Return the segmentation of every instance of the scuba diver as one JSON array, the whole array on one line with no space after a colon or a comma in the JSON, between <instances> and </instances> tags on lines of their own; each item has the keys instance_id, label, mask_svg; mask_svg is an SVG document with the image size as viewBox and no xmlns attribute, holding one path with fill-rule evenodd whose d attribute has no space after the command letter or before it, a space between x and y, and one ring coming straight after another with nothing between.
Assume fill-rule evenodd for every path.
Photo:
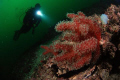
<instances>
[{"instance_id":1,"label":"scuba diver","mask_svg":"<svg viewBox=\"0 0 120 80\"><path fill-rule=\"evenodd\" d=\"M34 8L30 8L26 13L26 14L23 20L23 24L20 30L15 31L15 33L13 39L13 40L17 41L15 40L18 40L19 36L23 33L28 33L26 32L30 31L31 27L32 29L33 27L32 34L34 34L34 31L35 29L41 21L41 17L40 8L41 7L39 3L37 3ZM37 13L37 11L38 11L38 12Z\"/></svg>"}]
</instances>

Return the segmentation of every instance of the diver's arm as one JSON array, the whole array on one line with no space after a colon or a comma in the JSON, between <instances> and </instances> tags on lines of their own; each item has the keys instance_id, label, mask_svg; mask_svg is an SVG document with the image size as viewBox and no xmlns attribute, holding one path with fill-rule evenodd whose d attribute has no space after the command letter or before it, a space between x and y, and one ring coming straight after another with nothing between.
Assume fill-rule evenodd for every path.
<instances>
[{"instance_id":1,"label":"diver's arm","mask_svg":"<svg viewBox=\"0 0 120 80\"><path fill-rule=\"evenodd\" d=\"M35 25L34 27L37 27L41 21L42 20L38 20Z\"/></svg>"},{"instance_id":2,"label":"diver's arm","mask_svg":"<svg viewBox=\"0 0 120 80\"><path fill-rule=\"evenodd\" d=\"M37 22L33 28L32 33L33 35L35 30L35 29L38 25L40 22L41 21L37 21Z\"/></svg>"},{"instance_id":3,"label":"diver's arm","mask_svg":"<svg viewBox=\"0 0 120 80\"><path fill-rule=\"evenodd\" d=\"M39 25L40 21L37 21L36 26L37 27Z\"/></svg>"},{"instance_id":4,"label":"diver's arm","mask_svg":"<svg viewBox=\"0 0 120 80\"><path fill-rule=\"evenodd\" d=\"M35 29L39 24L41 21L42 20L38 20L34 26L33 25L33 29L32 34L34 34Z\"/></svg>"}]
</instances>

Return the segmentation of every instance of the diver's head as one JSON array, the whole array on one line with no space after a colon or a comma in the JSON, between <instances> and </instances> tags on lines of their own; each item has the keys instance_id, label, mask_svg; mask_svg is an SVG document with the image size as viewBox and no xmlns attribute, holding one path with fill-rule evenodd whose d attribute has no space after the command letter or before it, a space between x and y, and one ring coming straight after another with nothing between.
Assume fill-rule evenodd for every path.
<instances>
[{"instance_id":1,"label":"diver's head","mask_svg":"<svg viewBox=\"0 0 120 80\"><path fill-rule=\"evenodd\" d=\"M39 3L38 2L35 6L35 10L36 8L37 10L41 8L39 7L41 7Z\"/></svg>"},{"instance_id":2,"label":"diver's head","mask_svg":"<svg viewBox=\"0 0 120 80\"><path fill-rule=\"evenodd\" d=\"M41 7L39 3L38 2L35 6L35 11L37 15L38 16L42 16L42 14L40 10L40 6Z\"/></svg>"}]
</instances>

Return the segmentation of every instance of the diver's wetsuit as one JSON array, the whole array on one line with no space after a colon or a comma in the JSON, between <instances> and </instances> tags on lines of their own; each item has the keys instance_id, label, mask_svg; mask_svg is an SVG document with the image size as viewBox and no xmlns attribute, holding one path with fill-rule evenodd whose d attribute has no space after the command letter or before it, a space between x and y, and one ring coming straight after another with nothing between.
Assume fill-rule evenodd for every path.
<instances>
[{"instance_id":1,"label":"diver's wetsuit","mask_svg":"<svg viewBox=\"0 0 120 80\"><path fill-rule=\"evenodd\" d=\"M28 32L33 26L33 30L32 35L34 32L35 27L37 27L41 20L41 17L37 15L36 16L36 12L35 8L32 8L27 11L23 21L23 25L21 29L20 28L21 33L25 33Z\"/></svg>"}]
</instances>

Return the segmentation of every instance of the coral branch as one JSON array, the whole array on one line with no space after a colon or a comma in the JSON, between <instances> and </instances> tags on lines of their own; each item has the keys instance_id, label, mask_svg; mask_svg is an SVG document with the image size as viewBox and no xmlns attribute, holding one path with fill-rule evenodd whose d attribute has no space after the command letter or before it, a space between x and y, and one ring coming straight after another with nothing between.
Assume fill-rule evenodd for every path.
<instances>
[{"instance_id":1,"label":"coral branch","mask_svg":"<svg viewBox=\"0 0 120 80\"><path fill-rule=\"evenodd\" d=\"M73 68L77 69L80 68L86 64L89 64L92 57L91 53L87 53L87 55L83 56L78 62L73 65Z\"/></svg>"},{"instance_id":2,"label":"coral branch","mask_svg":"<svg viewBox=\"0 0 120 80\"><path fill-rule=\"evenodd\" d=\"M86 53L95 51L96 49L97 43L97 39L96 39L92 37L93 38L91 38L80 43L74 45L74 49L73 49L75 53L79 54L80 55L86 54Z\"/></svg>"}]
</instances>

